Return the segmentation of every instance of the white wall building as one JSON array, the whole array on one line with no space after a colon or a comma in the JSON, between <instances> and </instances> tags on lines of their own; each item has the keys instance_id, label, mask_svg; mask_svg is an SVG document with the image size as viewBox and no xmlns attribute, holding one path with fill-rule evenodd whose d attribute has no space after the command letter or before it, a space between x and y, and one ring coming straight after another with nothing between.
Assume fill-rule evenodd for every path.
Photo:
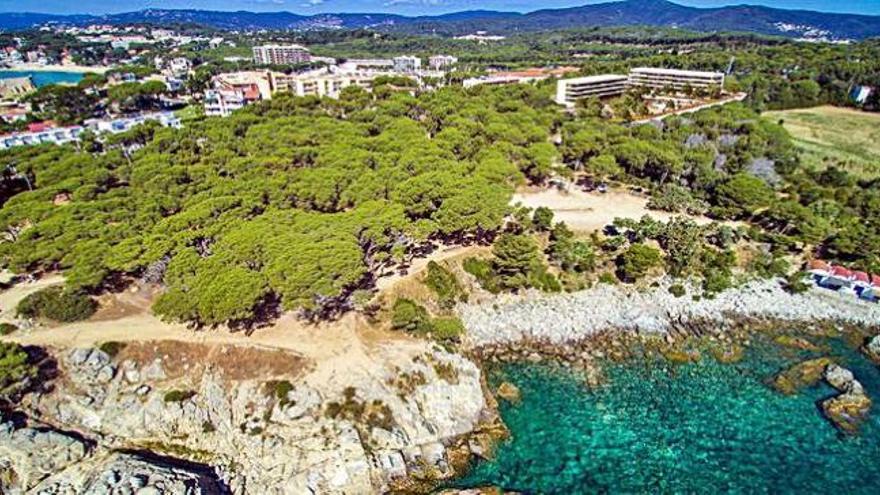
<instances>
[{"instance_id":1,"label":"white wall building","mask_svg":"<svg viewBox=\"0 0 880 495\"><path fill-rule=\"evenodd\" d=\"M603 98L622 95L626 91L629 79L626 75L597 75L584 77L567 79L562 79L557 82L556 102L561 105L573 107L576 101L590 97Z\"/></svg>"},{"instance_id":2,"label":"white wall building","mask_svg":"<svg viewBox=\"0 0 880 495\"><path fill-rule=\"evenodd\" d=\"M205 91L203 103L206 116L228 117L233 112L246 106L247 101L243 92L235 89L214 89Z\"/></svg>"},{"instance_id":3,"label":"white wall building","mask_svg":"<svg viewBox=\"0 0 880 495\"><path fill-rule=\"evenodd\" d=\"M254 63L265 65L293 65L311 61L311 55L306 47L299 45L281 45L273 44L271 45L254 46L253 51Z\"/></svg>"},{"instance_id":4,"label":"white wall building","mask_svg":"<svg viewBox=\"0 0 880 495\"><path fill-rule=\"evenodd\" d=\"M393 59L393 69L395 72L406 73L413 73L419 71L421 68L421 59L413 56L400 56Z\"/></svg>"},{"instance_id":5,"label":"white wall building","mask_svg":"<svg viewBox=\"0 0 880 495\"><path fill-rule=\"evenodd\" d=\"M696 89L723 89L725 74L720 72L709 72L656 68L635 68L630 71L630 86L645 87L655 89L666 89L681 90L688 87Z\"/></svg>"},{"instance_id":6,"label":"white wall building","mask_svg":"<svg viewBox=\"0 0 880 495\"><path fill-rule=\"evenodd\" d=\"M436 55L429 58L429 67L434 70L441 70L454 65L458 63L458 58L453 56L441 55Z\"/></svg>"},{"instance_id":7,"label":"white wall building","mask_svg":"<svg viewBox=\"0 0 880 495\"><path fill-rule=\"evenodd\" d=\"M108 120L93 120L87 121L85 126L78 126L49 128L34 132L16 133L0 136L0 150L20 146L37 145L46 143L60 145L78 141L85 130L91 130L99 134L104 133L114 134L128 131L135 127L148 121L158 121L162 126L177 128L183 127L180 121L172 112L159 112L137 116Z\"/></svg>"},{"instance_id":8,"label":"white wall building","mask_svg":"<svg viewBox=\"0 0 880 495\"><path fill-rule=\"evenodd\" d=\"M368 90L372 89L373 81L380 74L374 73L333 73L324 70L303 74L293 74L271 73L273 91L280 92L290 92L298 96L313 96L338 98L343 89L350 86L357 86Z\"/></svg>"}]
</instances>

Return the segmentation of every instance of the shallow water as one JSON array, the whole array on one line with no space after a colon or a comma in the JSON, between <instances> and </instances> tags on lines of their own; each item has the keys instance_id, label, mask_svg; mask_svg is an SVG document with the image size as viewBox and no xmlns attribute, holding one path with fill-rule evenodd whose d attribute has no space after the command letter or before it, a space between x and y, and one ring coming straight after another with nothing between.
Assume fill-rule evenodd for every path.
<instances>
[{"instance_id":1,"label":"shallow water","mask_svg":"<svg viewBox=\"0 0 880 495\"><path fill-rule=\"evenodd\" d=\"M606 367L608 385L591 391L576 374L548 365L510 365L489 370L492 389L505 379L520 387L523 399L519 405L501 404L501 414L513 437L500 445L494 461L477 464L467 476L455 482L456 487L494 486L527 493L823 493L833 490L845 493L880 493L880 412L877 407L858 437L845 438L822 416L816 401L836 393L825 384L812 387L793 397L783 396L766 385L766 379L785 367L806 358L828 355L837 357L838 363L851 369L877 403L880 398L880 371L840 340L815 340L830 346L825 353L814 353L782 349L760 338L737 364L720 364L708 356L697 364L672 365L664 361L639 359Z\"/></svg>"},{"instance_id":2,"label":"shallow water","mask_svg":"<svg viewBox=\"0 0 880 495\"><path fill-rule=\"evenodd\" d=\"M51 84L57 84L61 83L74 84L78 83L83 77L81 73L54 71L16 71L0 70L0 79L23 77L31 76L35 86L40 87Z\"/></svg>"}]
</instances>

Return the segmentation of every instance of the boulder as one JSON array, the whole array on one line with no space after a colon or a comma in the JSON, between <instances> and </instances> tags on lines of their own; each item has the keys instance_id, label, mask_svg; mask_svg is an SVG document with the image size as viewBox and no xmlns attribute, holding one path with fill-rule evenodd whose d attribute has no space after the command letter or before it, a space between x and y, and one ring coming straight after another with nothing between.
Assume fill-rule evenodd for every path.
<instances>
[{"instance_id":1,"label":"boulder","mask_svg":"<svg viewBox=\"0 0 880 495\"><path fill-rule=\"evenodd\" d=\"M880 366L880 334L870 339L866 345L862 349L865 354L873 361Z\"/></svg>"},{"instance_id":2,"label":"boulder","mask_svg":"<svg viewBox=\"0 0 880 495\"><path fill-rule=\"evenodd\" d=\"M513 403L518 403L521 399L521 394L519 389L514 384L507 382L503 382L498 388L496 394L501 398L507 401Z\"/></svg>"},{"instance_id":3,"label":"boulder","mask_svg":"<svg viewBox=\"0 0 880 495\"><path fill-rule=\"evenodd\" d=\"M823 379L825 371L830 365L834 364L832 360L825 357L805 361L797 364L783 371L774 377L772 384L775 389L780 392L787 395L793 395L802 389L816 384Z\"/></svg>"},{"instance_id":4,"label":"boulder","mask_svg":"<svg viewBox=\"0 0 880 495\"><path fill-rule=\"evenodd\" d=\"M816 352L820 351L821 348L807 339L785 335L775 337L774 341L778 344L785 347L801 350Z\"/></svg>"},{"instance_id":5,"label":"boulder","mask_svg":"<svg viewBox=\"0 0 880 495\"><path fill-rule=\"evenodd\" d=\"M824 376L825 381L831 386L841 392L849 392L855 380L853 373L849 370L835 364L831 364L825 369Z\"/></svg>"},{"instance_id":6,"label":"boulder","mask_svg":"<svg viewBox=\"0 0 880 495\"><path fill-rule=\"evenodd\" d=\"M821 403L822 410L827 418L841 431L847 434L854 434L858 432L860 425L868 415L873 402L863 393L847 392L826 400Z\"/></svg>"}]
</instances>

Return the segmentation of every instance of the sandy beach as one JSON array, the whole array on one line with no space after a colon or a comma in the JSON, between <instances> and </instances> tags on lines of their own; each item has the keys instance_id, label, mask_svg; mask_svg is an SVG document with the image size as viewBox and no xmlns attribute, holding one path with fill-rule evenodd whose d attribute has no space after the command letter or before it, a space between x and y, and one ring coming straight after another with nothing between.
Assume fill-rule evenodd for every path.
<instances>
[{"instance_id":1,"label":"sandy beach","mask_svg":"<svg viewBox=\"0 0 880 495\"><path fill-rule=\"evenodd\" d=\"M95 73L102 74L107 72L114 67L83 66L79 65L50 65L28 64L17 64L1 70L28 72L59 72L82 73Z\"/></svg>"}]
</instances>

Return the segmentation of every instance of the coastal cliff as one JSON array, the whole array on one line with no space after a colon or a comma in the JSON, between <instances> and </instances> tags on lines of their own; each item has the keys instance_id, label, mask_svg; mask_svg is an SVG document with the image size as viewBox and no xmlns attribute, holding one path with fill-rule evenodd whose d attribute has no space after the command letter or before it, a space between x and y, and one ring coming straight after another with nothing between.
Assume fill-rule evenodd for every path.
<instances>
[{"instance_id":1,"label":"coastal cliff","mask_svg":"<svg viewBox=\"0 0 880 495\"><path fill-rule=\"evenodd\" d=\"M169 356L141 359L130 350L114 358L100 349L74 349L57 355L60 375L49 391L30 396L21 409L30 419L9 416L0 429L0 485L4 493L279 493L364 494L388 491L391 485L412 476L440 478L453 475L453 447L491 418L482 389L480 369L468 360L440 350L421 354L406 362L385 362L388 367L373 369L371 380L356 381L343 390L318 389L308 384L307 376L272 379L240 379L217 366L172 362ZM223 351L231 362L241 350L230 346Z\"/></svg>"}]
</instances>

